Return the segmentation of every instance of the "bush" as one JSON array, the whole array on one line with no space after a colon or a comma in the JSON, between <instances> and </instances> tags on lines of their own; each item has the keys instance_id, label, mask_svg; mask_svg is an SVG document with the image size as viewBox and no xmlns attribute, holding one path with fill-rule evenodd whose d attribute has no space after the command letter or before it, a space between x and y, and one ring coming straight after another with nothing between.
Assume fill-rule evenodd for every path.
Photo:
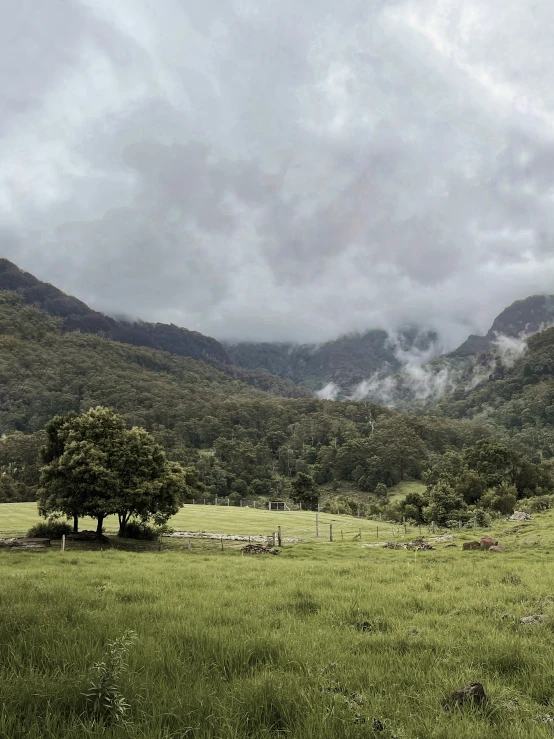
<instances>
[{"instance_id":1,"label":"bush","mask_svg":"<svg viewBox=\"0 0 554 739\"><path fill-rule=\"evenodd\" d=\"M375 488L374 493L378 498L382 498L386 499L388 495L388 491L387 486L383 483L381 482L377 484Z\"/></svg>"},{"instance_id":2,"label":"bush","mask_svg":"<svg viewBox=\"0 0 554 739\"><path fill-rule=\"evenodd\" d=\"M481 508L477 508L474 512L474 520L476 526L482 528L489 527L491 524L491 516Z\"/></svg>"},{"instance_id":3,"label":"bush","mask_svg":"<svg viewBox=\"0 0 554 739\"><path fill-rule=\"evenodd\" d=\"M359 511L360 516L365 518L369 512L369 508L367 503L346 495L330 496L325 500L320 509L324 512L335 514L343 514L357 516Z\"/></svg>"},{"instance_id":4,"label":"bush","mask_svg":"<svg viewBox=\"0 0 554 739\"><path fill-rule=\"evenodd\" d=\"M64 534L66 535L72 533L72 528L68 523L61 521L48 520L37 524L30 528L27 534L28 537L33 538L38 538L61 539Z\"/></svg>"},{"instance_id":5,"label":"bush","mask_svg":"<svg viewBox=\"0 0 554 739\"><path fill-rule=\"evenodd\" d=\"M545 495L541 496L521 499L517 502L517 509L530 514L539 513L548 510L554 506L554 495Z\"/></svg>"},{"instance_id":6,"label":"bush","mask_svg":"<svg viewBox=\"0 0 554 739\"><path fill-rule=\"evenodd\" d=\"M125 538L147 541L154 541L158 539L161 533L159 528L139 521L129 521L125 528Z\"/></svg>"}]
</instances>

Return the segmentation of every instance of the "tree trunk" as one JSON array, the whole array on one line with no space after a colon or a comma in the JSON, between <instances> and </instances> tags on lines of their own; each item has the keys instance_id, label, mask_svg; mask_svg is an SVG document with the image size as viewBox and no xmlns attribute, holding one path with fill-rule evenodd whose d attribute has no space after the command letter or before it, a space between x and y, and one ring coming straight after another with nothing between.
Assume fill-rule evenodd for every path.
<instances>
[{"instance_id":1,"label":"tree trunk","mask_svg":"<svg viewBox=\"0 0 554 739\"><path fill-rule=\"evenodd\" d=\"M73 531L74 533L78 533L78 525L79 519L78 515L75 515L74 513L73 520Z\"/></svg>"},{"instance_id":2,"label":"tree trunk","mask_svg":"<svg viewBox=\"0 0 554 739\"><path fill-rule=\"evenodd\" d=\"M97 518L98 523L97 525L97 529L96 533L97 537L101 537L102 535L103 523L105 516L100 514Z\"/></svg>"},{"instance_id":3,"label":"tree trunk","mask_svg":"<svg viewBox=\"0 0 554 739\"><path fill-rule=\"evenodd\" d=\"M118 537L124 537L125 535L126 526L130 517L130 513L118 513L119 525L119 530Z\"/></svg>"}]
</instances>

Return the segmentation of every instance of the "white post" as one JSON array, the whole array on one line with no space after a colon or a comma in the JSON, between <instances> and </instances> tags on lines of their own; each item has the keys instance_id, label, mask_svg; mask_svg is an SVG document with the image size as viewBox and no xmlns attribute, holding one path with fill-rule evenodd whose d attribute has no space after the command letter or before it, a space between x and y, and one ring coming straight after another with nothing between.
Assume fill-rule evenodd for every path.
<instances>
[{"instance_id":1,"label":"white post","mask_svg":"<svg viewBox=\"0 0 554 739\"><path fill-rule=\"evenodd\" d=\"M61 551L65 551L65 541L66 537L64 533L62 536L61 549Z\"/></svg>"}]
</instances>

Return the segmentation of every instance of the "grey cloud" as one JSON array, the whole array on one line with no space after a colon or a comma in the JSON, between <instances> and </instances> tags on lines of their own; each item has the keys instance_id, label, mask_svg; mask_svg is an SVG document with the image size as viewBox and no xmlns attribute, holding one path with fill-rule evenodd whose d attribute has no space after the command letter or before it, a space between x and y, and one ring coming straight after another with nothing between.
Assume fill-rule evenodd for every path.
<instances>
[{"instance_id":1,"label":"grey cloud","mask_svg":"<svg viewBox=\"0 0 554 739\"><path fill-rule=\"evenodd\" d=\"M377 326L393 329L412 321L438 329L449 346L486 327L505 304L533 292L552 292L554 279L553 217L554 97L548 85L554 54L545 28L554 21L554 9L547 0L536 3L537 24L523 5L506 14L499 0L455 6L445 0L357 2L248 0L219 2L121 0L116 4L103 0L52 2L44 19L23 2L5 12L21 30L21 46L0 53L0 75L9 124L0 129L0 243L7 257L103 310L174 322L224 338L317 341Z\"/></svg>"}]
</instances>

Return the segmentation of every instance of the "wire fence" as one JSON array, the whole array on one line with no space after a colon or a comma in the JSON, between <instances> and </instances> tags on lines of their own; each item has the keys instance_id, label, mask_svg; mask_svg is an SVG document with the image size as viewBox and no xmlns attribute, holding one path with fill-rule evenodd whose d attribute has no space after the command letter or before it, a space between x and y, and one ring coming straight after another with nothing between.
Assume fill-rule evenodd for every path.
<instances>
[{"instance_id":1,"label":"wire fence","mask_svg":"<svg viewBox=\"0 0 554 739\"><path fill-rule=\"evenodd\" d=\"M419 526L408 522L396 523L375 518L359 518L345 514L334 514L318 511L270 510L266 508L249 511L225 510L227 506L208 509L188 503L172 523L174 530L173 538L219 540L230 543L234 541L251 543L256 542L271 545L291 545L299 543L327 543L352 541L372 545L383 545L389 542L399 542L428 537L439 537L456 532L451 528L441 527L434 523ZM460 521L459 529L466 529Z\"/></svg>"}]
</instances>

